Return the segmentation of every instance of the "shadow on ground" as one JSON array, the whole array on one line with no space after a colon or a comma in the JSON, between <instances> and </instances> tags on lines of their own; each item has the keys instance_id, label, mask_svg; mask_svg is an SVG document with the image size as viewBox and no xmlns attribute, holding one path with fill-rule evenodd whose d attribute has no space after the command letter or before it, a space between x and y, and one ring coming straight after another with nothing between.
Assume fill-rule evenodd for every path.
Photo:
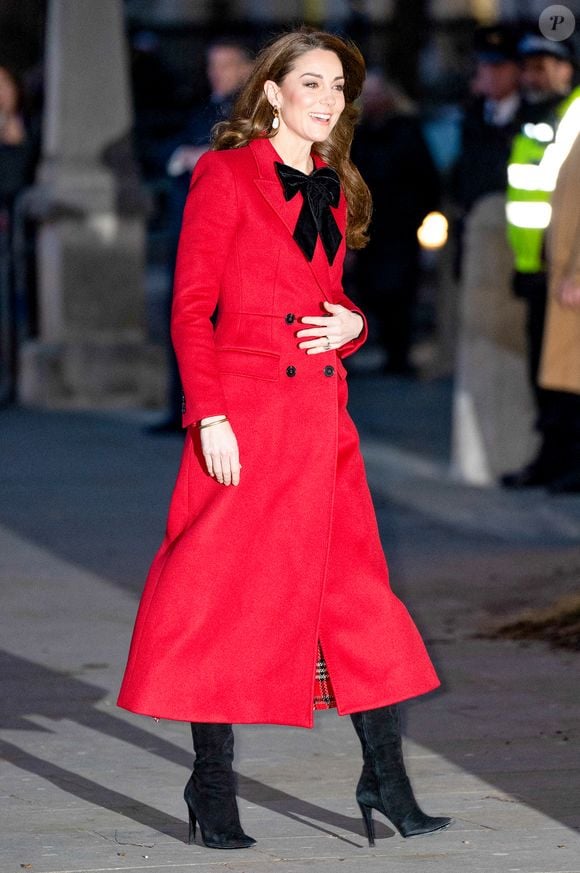
<instances>
[{"instance_id":1,"label":"shadow on ground","mask_svg":"<svg viewBox=\"0 0 580 873\"><path fill-rule=\"evenodd\" d=\"M4 499L0 508L0 522L23 537L69 561L139 594L151 559L162 537L169 498L179 462L182 438L145 438L136 420L76 412L41 413L10 409L3 413L3 464L0 482ZM189 769L191 756L178 747L96 707L106 690L7 653L0 660L0 675L6 690L0 726L14 730L42 730L29 719L40 715L53 720L68 718ZM7 743L3 745L4 756L23 769L34 772L76 796L126 815L134 821L175 836L181 832L182 823L162 812L95 783ZM414 738L451 761L556 820L568 822L571 809L561 803L562 791L540 791L530 768L503 773L486 759L466 760L459 745L443 741L444 734L415 719L418 725ZM240 778L240 794L246 799L297 820L312 819L307 825L323 830L337 826L352 834L356 846L363 837L360 821L343 816L245 777ZM396 562L403 561L405 550L421 548L417 535L422 521L411 513L388 532L386 539ZM426 550L438 546L440 552L458 547L463 538L457 533L431 526ZM549 742L538 745L543 771L561 765L558 748ZM470 740L480 738L484 744L489 735L485 714L478 713L470 725ZM580 793L580 770L571 767L566 792L572 798ZM522 652L522 682L526 679L526 654ZM472 535L469 548L477 546L477 538ZM468 547L462 556L468 561Z\"/></svg>"}]
</instances>

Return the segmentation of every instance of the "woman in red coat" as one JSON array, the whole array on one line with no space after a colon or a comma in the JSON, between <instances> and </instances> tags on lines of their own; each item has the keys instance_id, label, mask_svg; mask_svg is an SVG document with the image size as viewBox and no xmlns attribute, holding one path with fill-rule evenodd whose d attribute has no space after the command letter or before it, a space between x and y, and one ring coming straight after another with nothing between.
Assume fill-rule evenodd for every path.
<instances>
[{"instance_id":1,"label":"woman in red coat","mask_svg":"<svg viewBox=\"0 0 580 873\"><path fill-rule=\"evenodd\" d=\"M313 727L313 708L336 706L340 715L350 714L363 747L364 767L356 795L372 841L372 807L387 815L405 837L448 826L450 819L427 817L416 805L403 765L396 702L433 690L439 683L418 632L404 606L391 591L355 428L346 410L347 382L342 360L366 340L365 320L343 293L341 279L346 246L364 246L371 196L349 157L356 111L353 105L364 81L364 62L356 47L333 35L302 31L282 36L262 52L229 120L218 126L213 147L196 166L184 215L175 280L172 333L184 389L183 423L187 433L164 540L152 564L139 609L119 704L137 713L191 722L196 759L185 793L193 835L198 821L206 847L237 848L255 843L241 830L235 798L232 723L269 723Z\"/></svg>"}]
</instances>

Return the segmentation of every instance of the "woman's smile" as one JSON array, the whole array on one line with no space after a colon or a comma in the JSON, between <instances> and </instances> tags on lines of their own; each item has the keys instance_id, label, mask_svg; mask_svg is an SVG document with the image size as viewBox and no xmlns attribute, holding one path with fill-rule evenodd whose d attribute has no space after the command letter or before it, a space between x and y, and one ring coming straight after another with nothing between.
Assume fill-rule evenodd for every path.
<instances>
[{"instance_id":1,"label":"woman's smile","mask_svg":"<svg viewBox=\"0 0 580 873\"><path fill-rule=\"evenodd\" d=\"M322 124L327 125L330 123L331 118L331 114L315 113L309 113L309 116L315 121Z\"/></svg>"}]
</instances>

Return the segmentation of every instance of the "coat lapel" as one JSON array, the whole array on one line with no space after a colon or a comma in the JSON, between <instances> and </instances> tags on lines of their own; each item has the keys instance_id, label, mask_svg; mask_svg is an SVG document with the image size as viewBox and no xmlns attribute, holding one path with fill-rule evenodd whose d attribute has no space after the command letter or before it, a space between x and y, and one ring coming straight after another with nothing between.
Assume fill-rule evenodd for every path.
<instances>
[{"instance_id":1,"label":"coat lapel","mask_svg":"<svg viewBox=\"0 0 580 873\"><path fill-rule=\"evenodd\" d=\"M268 138L254 139L250 144L257 165L259 176L254 180L257 188L286 228L292 237L302 204L302 199L299 194L289 201L285 200L281 184L276 174L274 163L282 160ZM309 265L325 297L331 300L330 268L320 240L318 240L312 261L308 262L295 242L297 252ZM338 208L332 210L343 237L345 233L346 215L343 202L344 197L341 193L341 202ZM326 164L318 157L313 156L317 168ZM341 257L338 253L334 262L335 266Z\"/></svg>"}]
</instances>

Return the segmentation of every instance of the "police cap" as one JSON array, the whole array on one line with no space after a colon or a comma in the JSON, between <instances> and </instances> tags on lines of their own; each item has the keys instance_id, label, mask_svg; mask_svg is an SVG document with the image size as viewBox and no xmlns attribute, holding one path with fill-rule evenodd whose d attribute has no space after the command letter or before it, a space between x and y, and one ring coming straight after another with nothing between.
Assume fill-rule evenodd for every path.
<instances>
[{"instance_id":1,"label":"police cap","mask_svg":"<svg viewBox=\"0 0 580 873\"><path fill-rule=\"evenodd\" d=\"M546 55L554 57L571 63L575 63L575 53L574 48L571 42L567 40L551 40L537 33L527 33L520 40L517 45L518 57L523 60L528 57Z\"/></svg>"},{"instance_id":2,"label":"police cap","mask_svg":"<svg viewBox=\"0 0 580 873\"><path fill-rule=\"evenodd\" d=\"M483 63L496 64L518 60L518 35L516 30L508 25L493 25L495 26L480 27L475 31L473 47L476 59Z\"/></svg>"}]
</instances>

